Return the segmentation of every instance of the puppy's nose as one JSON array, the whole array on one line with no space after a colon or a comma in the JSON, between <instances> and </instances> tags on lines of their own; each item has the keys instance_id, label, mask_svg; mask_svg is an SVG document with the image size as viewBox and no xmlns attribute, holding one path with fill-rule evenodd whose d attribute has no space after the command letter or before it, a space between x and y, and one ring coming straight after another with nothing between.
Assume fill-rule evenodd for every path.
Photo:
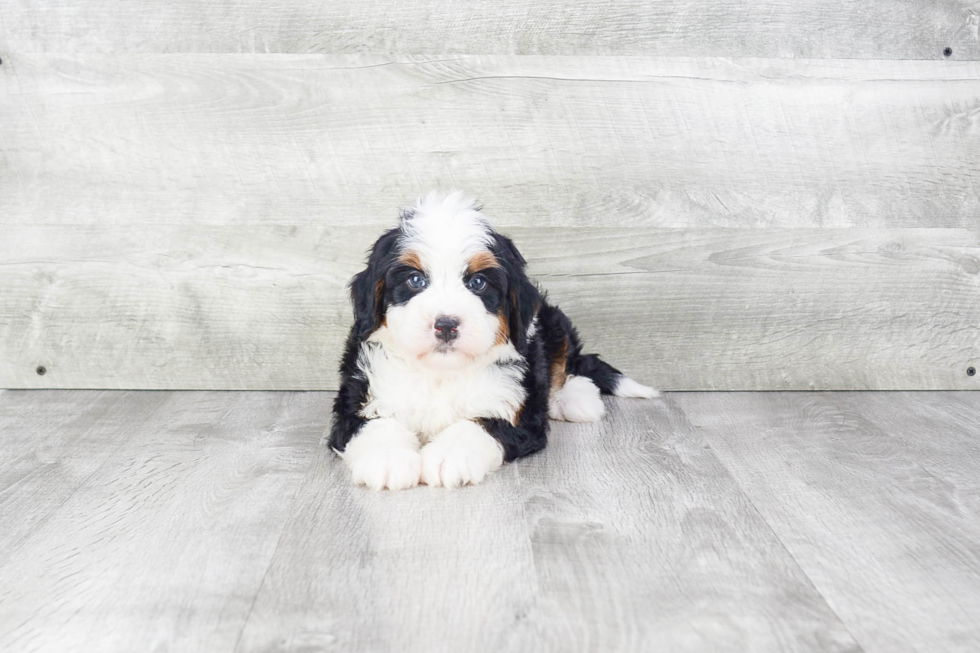
<instances>
[{"instance_id":1,"label":"puppy's nose","mask_svg":"<svg viewBox=\"0 0 980 653\"><path fill-rule=\"evenodd\" d=\"M458 337L458 332L459 320L453 317L445 316L439 316L435 321L434 326L436 333L436 337L448 343Z\"/></svg>"}]
</instances>

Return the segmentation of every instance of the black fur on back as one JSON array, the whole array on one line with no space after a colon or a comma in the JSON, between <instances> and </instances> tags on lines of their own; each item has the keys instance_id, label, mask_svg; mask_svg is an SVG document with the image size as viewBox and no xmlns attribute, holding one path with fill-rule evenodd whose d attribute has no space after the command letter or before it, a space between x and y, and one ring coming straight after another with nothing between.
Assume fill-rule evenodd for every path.
<instances>
[{"instance_id":1,"label":"black fur on back","mask_svg":"<svg viewBox=\"0 0 980 653\"><path fill-rule=\"evenodd\" d=\"M503 419L479 419L480 424L504 446L506 461L511 461L543 449L546 445L549 426L548 408L554 373L553 362L563 356L567 356L564 373L585 376L593 380L603 394L612 394L621 376L620 372L600 359L597 354L581 354L582 345L575 329L568 317L556 306L550 305L543 294L539 293L540 303L537 315L537 328L522 352L528 364L524 384L527 395L523 410L519 413L515 426Z\"/></svg>"},{"instance_id":2,"label":"black fur on back","mask_svg":"<svg viewBox=\"0 0 980 653\"><path fill-rule=\"evenodd\" d=\"M602 394L613 394L622 374L620 371L601 360L598 354L582 354L583 346L576 330L568 317L557 307L544 302L539 314L539 321L550 360L554 360L564 346L566 350L567 360L565 369L566 373L590 378L597 386Z\"/></svg>"}]
</instances>

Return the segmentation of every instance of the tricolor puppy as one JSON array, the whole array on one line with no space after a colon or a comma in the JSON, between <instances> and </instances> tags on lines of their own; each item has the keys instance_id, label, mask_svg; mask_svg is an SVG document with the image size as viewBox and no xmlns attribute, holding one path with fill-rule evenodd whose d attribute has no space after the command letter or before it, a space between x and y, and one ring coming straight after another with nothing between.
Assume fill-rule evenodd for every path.
<instances>
[{"instance_id":1,"label":"tricolor puppy","mask_svg":"<svg viewBox=\"0 0 980 653\"><path fill-rule=\"evenodd\" d=\"M543 449L546 443L549 418L583 422L598 421L605 410L599 394L650 398L657 392L628 378L593 354L582 354L580 341L569 319L545 297L525 275L525 261L511 240L494 232L474 201L457 193L446 196L431 193L401 213L399 226L384 233L373 246L366 267L350 283L355 319L340 366L341 388L335 402L330 445L351 468L353 481L375 489L405 489L421 483L450 487L479 482L502 464Z\"/></svg>"}]
</instances>

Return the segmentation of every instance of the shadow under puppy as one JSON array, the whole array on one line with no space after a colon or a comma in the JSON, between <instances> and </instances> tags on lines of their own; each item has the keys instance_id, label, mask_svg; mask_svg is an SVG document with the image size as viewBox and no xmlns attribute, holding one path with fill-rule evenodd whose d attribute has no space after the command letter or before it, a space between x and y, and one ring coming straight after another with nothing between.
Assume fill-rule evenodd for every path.
<instances>
[{"instance_id":1,"label":"shadow under puppy","mask_svg":"<svg viewBox=\"0 0 980 653\"><path fill-rule=\"evenodd\" d=\"M372 247L366 268L352 279L350 287L355 317L340 366L341 388L333 406L334 418L329 443L351 469L353 481L373 489L405 489L421 483L450 487L479 482L503 463L539 451L547 444L548 418L584 422L598 421L605 410L599 394L651 398L657 392L632 380L594 355L581 353L582 346L570 320L541 293L525 274L525 261L511 240L494 232L475 201L458 193L445 196L432 192L401 213L399 226L382 234Z\"/></svg>"}]
</instances>

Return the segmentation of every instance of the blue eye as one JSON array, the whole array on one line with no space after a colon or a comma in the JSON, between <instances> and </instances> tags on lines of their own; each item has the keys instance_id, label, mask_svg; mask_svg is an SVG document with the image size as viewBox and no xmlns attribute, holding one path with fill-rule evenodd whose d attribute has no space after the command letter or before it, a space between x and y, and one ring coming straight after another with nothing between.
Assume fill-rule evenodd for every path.
<instances>
[{"instance_id":1,"label":"blue eye","mask_svg":"<svg viewBox=\"0 0 980 653\"><path fill-rule=\"evenodd\" d=\"M471 291L476 292L480 292L486 288L487 283L485 278L479 275L475 275L469 280L466 285Z\"/></svg>"},{"instance_id":2,"label":"blue eye","mask_svg":"<svg viewBox=\"0 0 980 653\"><path fill-rule=\"evenodd\" d=\"M427 283L425 278L419 273L414 273L408 278L407 282L410 287L414 289L420 289L425 287Z\"/></svg>"}]
</instances>

